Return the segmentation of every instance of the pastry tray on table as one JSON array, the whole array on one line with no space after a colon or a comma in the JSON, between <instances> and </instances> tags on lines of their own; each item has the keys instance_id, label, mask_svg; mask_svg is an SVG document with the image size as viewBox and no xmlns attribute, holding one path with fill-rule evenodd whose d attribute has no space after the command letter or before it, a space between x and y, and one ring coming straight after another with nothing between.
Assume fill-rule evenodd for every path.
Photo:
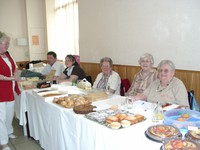
<instances>
[{"instance_id":1,"label":"pastry tray on table","mask_svg":"<svg viewBox=\"0 0 200 150\"><path fill-rule=\"evenodd\" d=\"M109 108L110 109L106 109L94 112L89 113L85 115L86 118L90 120L94 121L109 128L113 129L115 128L111 128L110 124L107 124L106 121L106 117L119 115L120 114L124 114L128 116L131 116L132 117L136 115L137 114L134 114L126 110L116 109L118 110L113 110ZM137 123L141 122L147 119L145 117L141 115L143 118L144 119L137 122ZM121 129L126 127L121 125L119 128L116 129ZM134 125L135 124L131 124L130 126ZM139 115L138 113L137 115ZM124 120L126 120L125 118Z\"/></svg>"}]
</instances>

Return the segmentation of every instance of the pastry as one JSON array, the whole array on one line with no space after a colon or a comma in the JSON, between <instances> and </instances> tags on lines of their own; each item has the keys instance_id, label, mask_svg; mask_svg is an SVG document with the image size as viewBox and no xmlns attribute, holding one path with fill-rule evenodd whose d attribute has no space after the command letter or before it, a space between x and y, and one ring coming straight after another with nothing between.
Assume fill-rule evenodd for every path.
<instances>
[{"instance_id":1,"label":"pastry","mask_svg":"<svg viewBox=\"0 0 200 150\"><path fill-rule=\"evenodd\" d=\"M152 126L148 128L148 131L150 134L159 138L164 138L169 137L178 136L180 133L178 129L172 126L160 124L161 125L158 125Z\"/></svg>"},{"instance_id":2,"label":"pastry","mask_svg":"<svg viewBox=\"0 0 200 150\"><path fill-rule=\"evenodd\" d=\"M122 126L125 127L129 127L131 124L131 122L127 120L122 120L121 123Z\"/></svg>"},{"instance_id":3,"label":"pastry","mask_svg":"<svg viewBox=\"0 0 200 150\"><path fill-rule=\"evenodd\" d=\"M115 116L110 116L106 117L105 123L106 122L108 124L112 123L113 122L118 122L120 120Z\"/></svg>"},{"instance_id":4,"label":"pastry","mask_svg":"<svg viewBox=\"0 0 200 150\"><path fill-rule=\"evenodd\" d=\"M111 122L109 126L113 129L119 129L121 127L121 123L117 122Z\"/></svg>"},{"instance_id":5,"label":"pastry","mask_svg":"<svg viewBox=\"0 0 200 150\"><path fill-rule=\"evenodd\" d=\"M134 116L127 116L127 117L123 119L130 121L132 125L133 124L134 124L138 122L137 118Z\"/></svg>"},{"instance_id":6,"label":"pastry","mask_svg":"<svg viewBox=\"0 0 200 150\"><path fill-rule=\"evenodd\" d=\"M193 139L198 140L200 141L200 129L196 130L192 130L188 131L189 136Z\"/></svg>"},{"instance_id":7,"label":"pastry","mask_svg":"<svg viewBox=\"0 0 200 150\"><path fill-rule=\"evenodd\" d=\"M143 120L144 120L144 116L139 114L136 114L135 116L139 122Z\"/></svg>"},{"instance_id":8,"label":"pastry","mask_svg":"<svg viewBox=\"0 0 200 150\"><path fill-rule=\"evenodd\" d=\"M198 150L198 148L197 144L191 141L187 140L175 139L173 139L169 141L165 143L164 142L163 149L166 150Z\"/></svg>"}]
</instances>

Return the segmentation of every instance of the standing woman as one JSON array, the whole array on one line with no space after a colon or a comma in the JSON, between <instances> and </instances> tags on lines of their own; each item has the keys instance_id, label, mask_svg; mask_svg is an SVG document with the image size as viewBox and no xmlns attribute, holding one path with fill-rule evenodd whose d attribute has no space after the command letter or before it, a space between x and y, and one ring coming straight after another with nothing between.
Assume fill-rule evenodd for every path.
<instances>
[{"instance_id":1,"label":"standing woman","mask_svg":"<svg viewBox=\"0 0 200 150\"><path fill-rule=\"evenodd\" d=\"M76 61L75 57L72 55L67 55L65 59L65 64L67 68L65 69L61 75L57 78L56 83L69 82L80 80L81 80L86 77L85 72L83 70Z\"/></svg>"},{"instance_id":2,"label":"standing woman","mask_svg":"<svg viewBox=\"0 0 200 150\"><path fill-rule=\"evenodd\" d=\"M150 84L152 82L156 79L157 79L158 74L156 70L156 69L153 68L154 60L152 55L148 53L146 53L140 57L139 61L138 61L141 67L141 70L135 75L132 83L131 86L127 92L127 95L132 95L134 96L138 94L139 93L143 93L143 92Z\"/></svg>"},{"instance_id":3,"label":"standing woman","mask_svg":"<svg viewBox=\"0 0 200 150\"><path fill-rule=\"evenodd\" d=\"M18 75L15 62L14 61L7 50L9 46L9 44L10 38L4 33L0 31L0 92L1 90L0 99L0 145L2 145L2 149L5 150L10 150L10 149L8 145L7 146L9 138L16 138L16 137L13 133L13 128L12 124L14 113L14 92L16 92L19 96L20 92L17 82L18 78Z\"/></svg>"}]
</instances>

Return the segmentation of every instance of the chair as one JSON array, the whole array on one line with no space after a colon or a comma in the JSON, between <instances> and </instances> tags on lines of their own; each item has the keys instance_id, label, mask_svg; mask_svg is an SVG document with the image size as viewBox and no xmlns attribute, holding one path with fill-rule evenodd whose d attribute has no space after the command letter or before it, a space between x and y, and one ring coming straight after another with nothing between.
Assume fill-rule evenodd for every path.
<instances>
[{"instance_id":1,"label":"chair","mask_svg":"<svg viewBox=\"0 0 200 150\"><path fill-rule=\"evenodd\" d=\"M127 79L121 79L120 95L122 96L125 96L126 91L127 92L131 85L129 80Z\"/></svg>"},{"instance_id":2,"label":"chair","mask_svg":"<svg viewBox=\"0 0 200 150\"><path fill-rule=\"evenodd\" d=\"M91 83L92 87L93 85L93 84L91 76L86 76L86 80Z\"/></svg>"},{"instance_id":3,"label":"chair","mask_svg":"<svg viewBox=\"0 0 200 150\"><path fill-rule=\"evenodd\" d=\"M194 94L194 90L190 90L192 91L188 91L188 99L189 105L191 110L199 111L199 106L197 102L196 101Z\"/></svg>"},{"instance_id":4,"label":"chair","mask_svg":"<svg viewBox=\"0 0 200 150\"><path fill-rule=\"evenodd\" d=\"M194 91L192 90L190 91L188 91L188 99L189 105L191 110L192 108L192 99L191 92L194 96Z\"/></svg>"}]
</instances>

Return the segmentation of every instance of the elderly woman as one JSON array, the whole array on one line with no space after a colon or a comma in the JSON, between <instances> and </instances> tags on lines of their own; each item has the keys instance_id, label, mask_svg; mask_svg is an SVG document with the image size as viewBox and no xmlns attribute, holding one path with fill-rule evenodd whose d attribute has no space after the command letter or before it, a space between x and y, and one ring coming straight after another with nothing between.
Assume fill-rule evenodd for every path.
<instances>
[{"instance_id":1,"label":"elderly woman","mask_svg":"<svg viewBox=\"0 0 200 150\"><path fill-rule=\"evenodd\" d=\"M18 79L18 75L15 62L7 50L9 46L10 38L4 33L0 32L0 92L1 90L0 99L0 145L2 145L2 149L5 150L10 150L9 146L7 145L8 143L9 138L16 138L16 137L13 133L13 128L12 124L14 113L14 108L15 100L14 95L15 91L19 96L20 92L20 91L17 84Z\"/></svg>"},{"instance_id":2,"label":"elderly woman","mask_svg":"<svg viewBox=\"0 0 200 150\"><path fill-rule=\"evenodd\" d=\"M108 91L114 94L120 95L120 91L121 79L118 73L114 71L112 71L112 67L113 63L112 59L108 57L105 57L100 60L100 66L102 70L102 72L98 74L93 85L93 88L108 89L110 90Z\"/></svg>"},{"instance_id":3,"label":"elderly woman","mask_svg":"<svg viewBox=\"0 0 200 150\"><path fill-rule=\"evenodd\" d=\"M138 94L136 93L143 93L143 92L150 84L150 83L156 79L158 74L156 70L156 69L153 68L154 60L152 55L147 53L143 55L142 55L138 61L141 67L141 70L135 75L132 83L131 86L127 92L127 95L132 95L134 96Z\"/></svg>"},{"instance_id":4,"label":"elderly woman","mask_svg":"<svg viewBox=\"0 0 200 150\"><path fill-rule=\"evenodd\" d=\"M175 67L172 61L168 60L164 60L159 63L158 68L157 68L159 73L158 76L159 79L158 79L151 83L149 87L142 93L144 94L137 94L135 97L136 101L137 99L146 100L150 102L157 102L159 101L162 105L171 104L177 104L182 106L189 107L187 91L182 81L175 77L174 78L175 72Z\"/></svg>"},{"instance_id":5,"label":"elderly woman","mask_svg":"<svg viewBox=\"0 0 200 150\"><path fill-rule=\"evenodd\" d=\"M86 77L85 72L83 70L76 61L75 57L72 55L67 55L65 59L65 64L67 68L65 69L61 75L57 78L56 83L66 82L70 82L74 81L81 80Z\"/></svg>"}]
</instances>

